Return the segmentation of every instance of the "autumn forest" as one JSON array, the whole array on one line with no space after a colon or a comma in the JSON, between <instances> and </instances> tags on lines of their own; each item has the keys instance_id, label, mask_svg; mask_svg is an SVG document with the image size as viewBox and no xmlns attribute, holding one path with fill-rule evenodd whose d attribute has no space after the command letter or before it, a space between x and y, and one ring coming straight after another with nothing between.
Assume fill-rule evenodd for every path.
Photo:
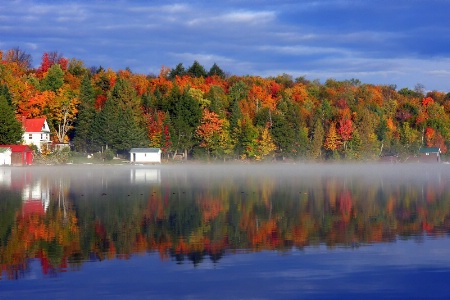
<instances>
[{"instance_id":1,"label":"autumn forest","mask_svg":"<svg viewBox=\"0 0 450 300\"><path fill-rule=\"evenodd\" d=\"M0 104L3 126L0 132L0 143L20 143L21 129L13 130L22 116L29 118L46 117L55 143L71 143L73 150L83 153L93 153L108 149L116 154L126 155L132 147L156 147L162 149L163 157L169 159L179 154L189 158L213 160L234 159L257 160L291 159L312 160L366 160L394 154L403 159L416 155L422 146L437 147L445 154L450 136L450 93L427 91L419 83L415 89L398 88L394 85L378 85L363 83L356 79L340 81L329 79L323 82L282 74L275 77L239 76L225 73L216 63L208 71L197 61L185 68L181 63L171 68L163 66L157 75L134 74L130 69L115 71L102 67L86 67L83 61L74 58L69 59L56 52L43 53L39 67L31 68L31 56L19 48L0 51Z\"/></svg>"}]
</instances>

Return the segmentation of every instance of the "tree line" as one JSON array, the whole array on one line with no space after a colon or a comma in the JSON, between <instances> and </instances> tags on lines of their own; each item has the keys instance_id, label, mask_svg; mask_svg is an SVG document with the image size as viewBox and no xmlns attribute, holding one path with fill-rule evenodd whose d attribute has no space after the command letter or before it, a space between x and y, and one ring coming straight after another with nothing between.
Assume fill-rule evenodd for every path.
<instances>
[{"instance_id":1,"label":"tree line","mask_svg":"<svg viewBox=\"0 0 450 300\"><path fill-rule=\"evenodd\" d=\"M71 142L76 151L86 153L97 152L107 148L119 154L125 154L133 147L157 147L162 149L164 157L171 158L180 153L194 159L311 159L315 160L340 159L352 160L373 159L387 155L395 155L405 158L418 153L420 147L438 147L446 154L450 133L450 93L427 91L419 84L412 90L408 88L397 89L396 85L378 85L362 83L357 79L343 80L328 79L324 82L283 74L273 77L227 75L216 63L207 71L197 60L187 69L181 63L173 68L162 67L158 75L135 74L129 69L115 71L101 67L88 67L79 59L67 59L57 52L44 53L39 68L31 69L31 57L18 48L0 52L0 108L3 112L0 117L0 143L19 143L22 132L17 120L22 116L29 118L46 117L52 132L53 141L60 143Z\"/></svg>"}]
</instances>

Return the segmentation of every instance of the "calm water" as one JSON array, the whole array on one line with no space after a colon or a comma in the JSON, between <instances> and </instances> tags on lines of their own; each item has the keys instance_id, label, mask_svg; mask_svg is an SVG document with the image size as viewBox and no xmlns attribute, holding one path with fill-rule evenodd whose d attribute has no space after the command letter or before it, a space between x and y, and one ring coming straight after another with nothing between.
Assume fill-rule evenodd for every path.
<instances>
[{"instance_id":1,"label":"calm water","mask_svg":"<svg viewBox=\"0 0 450 300\"><path fill-rule=\"evenodd\" d=\"M239 165L83 166L56 167L0 168L0 299L84 299L88 298L153 299L249 299L347 298L412 297L450 297L450 165L341 165L291 164Z\"/></svg>"}]
</instances>

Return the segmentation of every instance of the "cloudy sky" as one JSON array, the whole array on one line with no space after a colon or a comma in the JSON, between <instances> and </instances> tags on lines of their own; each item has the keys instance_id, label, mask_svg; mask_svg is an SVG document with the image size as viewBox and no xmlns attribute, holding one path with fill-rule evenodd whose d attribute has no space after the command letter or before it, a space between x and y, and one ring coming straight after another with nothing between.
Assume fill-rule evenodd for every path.
<instances>
[{"instance_id":1,"label":"cloudy sky","mask_svg":"<svg viewBox=\"0 0 450 300\"><path fill-rule=\"evenodd\" d=\"M260 0L240 1L236 0L146 1L141 0L103 1L92 0L70 1L53 1L9 0L0 2L0 49L5 50L18 47L32 55L34 67L39 65L43 52L57 51L67 58L76 58L84 61L87 67L96 66L118 70L128 67L135 73L158 74L162 65L173 68L180 62L187 68L196 60L208 70L215 62L228 74L245 75L275 76L286 73L294 77L303 76L311 80L318 79L322 82L330 78L341 80L356 78L364 83L385 84L396 84L398 88L407 87L412 88L420 82L427 90L450 91L450 0Z\"/></svg>"}]
</instances>

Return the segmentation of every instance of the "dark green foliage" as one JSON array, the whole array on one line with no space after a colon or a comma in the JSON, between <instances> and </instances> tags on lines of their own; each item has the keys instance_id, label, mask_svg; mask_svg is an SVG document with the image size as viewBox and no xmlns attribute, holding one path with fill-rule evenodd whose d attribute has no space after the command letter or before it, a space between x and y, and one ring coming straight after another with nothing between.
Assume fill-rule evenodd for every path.
<instances>
[{"instance_id":1,"label":"dark green foliage","mask_svg":"<svg viewBox=\"0 0 450 300\"><path fill-rule=\"evenodd\" d=\"M94 105L95 99L95 93L92 85L89 79L88 75L85 75L82 81L80 91L80 100L79 111L75 127L76 128L74 140L74 145L77 150L82 152L91 151L93 150L92 147L93 142L92 137L92 128L95 118L96 113Z\"/></svg>"},{"instance_id":2,"label":"dark green foliage","mask_svg":"<svg viewBox=\"0 0 450 300\"><path fill-rule=\"evenodd\" d=\"M130 83L122 79L119 79L110 94L102 110L97 115L93 125L93 139L96 150L100 150L103 146L112 148L120 152L125 152L134 147L139 147L148 145L148 140L145 129L142 113L140 109L140 101Z\"/></svg>"},{"instance_id":3,"label":"dark green foliage","mask_svg":"<svg viewBox=\"0 0 450 300\"><path fill-rule=\"evenodd\" d=\"M241 80L232 85L229 90L228 96L231 100L232 102L241 100L247 97L249 89L249 87Z\"/></svg>"},{"instance_id":4,"label":"dark green foliage","mask_svg":"<svg viewBox=\"0 0 450 300\"><path fill-rule=\"evenodd\" d=\"M213 112L220 116L222 118L226 117L225 116L225 108L227 108L228 104L228 98L223 90L220 86L211 86L210 91L205 95L206 99L210 100L210 104L209 109Z\"/></svg>"},{"instance_id":5,"label":"dark green foliage","mask_svg":"<svg viewBox=\"0 0 450 300\"><path fill-rule=\"evenodd\" d=\"M212 67L210 69L207 75L209 76L213 76L214 75L218 76L222 78L225 78L225 74L223 70L215 63L214 63Z\"/></svg>"},{"instance_id":6,"label":"dark green foliage","mask_svg":"<svg viewBox=\"0 0 450 300\"><path fill-rule=\"evenodd\" d=\"M242 118L242 114L241 110L239 106L239 101L235 100L237 101L233 101L233 103L231 106L231 110L229 120L230 118L230 129L232 133L239 127L239 122L240 122Z\"/></svg>"},{"instance_id":7,"label":"dark green foliage","mask_svg":"<svg viewBox=\"0 0 450 300\"><path fill-rule=\"evenodd\" d=\"M123 153L134 147L143 147L147 146L149 142L146 135L145 127L142 126L136 121L134 113L131 107L127 107L125 110L119 111L117 126L117 130L115 140L113 147L119 152Z\"/></svg>"},{"instance_id":8,"label":"dark green foliage","mask_svg":"<svg viewBox=\"0 0 450 300\"><path fill-rule=\"evenodd\" d=\"M388 130L387 122L385 118L382 118L375 131L377 135L377 137L379 141L383 141L386 137L386 134Z\"/></svg>"},{"instance_id":9,"label":"dark green foliage","mask_svg":"<svg viewBox=\"0 0 450 300\"><path fill-rule=\"evenodd\" d=\"M274 141L277 146L278 150L284 152L289 153L293 153L296 142L295 137L296 139L296 134L294 129L284 116L280 114L276 114L272 116L272 125L270 131L273 137Z\"/></svg>"},{"instance_id":10,"label":"dark green foliage","mask_svg":"<svg viewBox=\"0 0 450 300\"><path fill-rule=\"evenodd\" d=\"M172 137L173 139L173 148L180 150L189 150L194 146L195 142L193 138L194 137L194 133L201 119L202 111L199 103L190 95L188 90L182 91L176 86L174 86L169 96L168 103L168 109L172 122L172 126L174 134Z\"/></svg>"},{"instance_id":11,"label":"dark green foliage","mask_svg":"<svg viewBox=\"0 0 450 300\"><path fill-rule=\"evenodd\" d=\"M23 131L21 123L16 119L14 111L8 103L6 98L4 95L0 95L0 144L15 144L19 143L22 137Z\"/></svg>"},{"instance_id":12,"label":"dark green foliage","mask_svg":"<svg viewBox=\"0 0 450 300\"><path fill-rule=\"evenodd\" d=\"M188 75L192 77L206 77L207 75L207 73L204 68L198 61L194 61L193 65L187 70L187 75Z\"/></svg>"},{"instance_id":13,"label":"dark green foliage","mask_svg":"<svg viewBox=\"0 0 450 300\"><path fill-rule=\"evenodd\" d=\"M419 93L413 90L407 88L403 88L398 91L398 94L402 95L406 97L413 98L419 98L423 96Z\"/></svg>"},{"instance_id":14,"label":"dark green foliage","mask_svg":"<svg viewBox=\"0 0 450 300\"><path fill-rule=\"evenodd\" d=\"M179 63L175 68L170 71L169 76L170 79L174 79L177 76L181 77L185 75L186 75L186 71L182 63Z\"/></svg>"},{"instance_id":15,"label":"dark green foliage","mask_svg":"<svg viewBox=\"0 0 450 300\"><path fill-rule=\"evenodd\" d=\"M5 84L2 85L0 82L0 96L4 96L7 101L8 105L12 106L12 97L11 93L10 93L7 85Z\"/></svg>"},{"instance_id":16,"label":"dark green foliage","mask_svg":"<svg viewBox=\"0 0 450 300\"><path fill-rule=\"evenodd\" d=\"M57 92L59 88L61 88L64 82L64 74L59 64L53 64L48 71L46 76L42 79L40 87L41 87L41 91L49 90L50 91Z\"/></svg>"}]
</instances>

